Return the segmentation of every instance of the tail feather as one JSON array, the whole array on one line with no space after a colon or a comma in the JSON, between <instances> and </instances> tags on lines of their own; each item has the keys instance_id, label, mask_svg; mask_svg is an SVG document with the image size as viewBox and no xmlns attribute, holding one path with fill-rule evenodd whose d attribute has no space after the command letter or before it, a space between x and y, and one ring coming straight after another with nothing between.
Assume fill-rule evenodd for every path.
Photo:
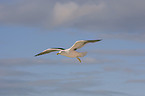
<instances>
[{"instance_id":1,"label":"tail feather","mask_svg":"<svg viewBox=\"0 0 145 96\"><path fill-rule=\"evenodd\" d=\"M83 57L88 53L86 52L81 52L80 56L78 57Z\"/></svg>"}]
</instances>

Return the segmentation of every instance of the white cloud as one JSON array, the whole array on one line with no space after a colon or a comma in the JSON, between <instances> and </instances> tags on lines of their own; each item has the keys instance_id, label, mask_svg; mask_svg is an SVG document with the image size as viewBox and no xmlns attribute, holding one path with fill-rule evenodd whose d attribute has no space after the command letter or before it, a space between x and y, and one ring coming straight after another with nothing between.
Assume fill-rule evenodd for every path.
<instances>
[{"instance_id":1,"label":"white cloud","mask_svg":"<svg viewBox=\"0 0 145 96\"><path fill-rule=\"evenodd\" d=\"M145 85L145 80L143 79L140 79L136 80L129 80L125 82L127 83L144 83Z\"/></svg>"},{"instance_id":2,"label":"white cloud","mask_svg":"<svg viewBox=\"0 0 145 96\"><path fill-rule=\"evenodd\" d=\"M110 33L100 34L100 37L105 38L118 39L131 40L131 41L144 42L145 40L145 31L141 31L144 33L133 32L131 35L129 32L122 32L116 33L118 32L114 33L112 32Z\"/></svg>"},{"instance_id":3,"label":"white cloud","mask_svg":"<svg viewBox=\"0 0 145 96\"><path fill-rule=\"evenodd\" d=\"M15 58L11 59L0 59L0 63L1 67L5 66L3 67L12 66L29 66L39 64L55 64L59 62L55 60L56 61L52 60L40 59L36 58L38 59L35 58L35 59L30 58L32 59L24 58Z\"/></svg>"},{"instance_id":4,"label":"white cloud","mask_svg":"<svg viewBox=\"0 0 145 96\"><path fill-rule=\"evenodd\" d=\"M145 51L143 50L135 49L137 50L129 50L125 49L127 50L95 50L91 51L94 53L94 52L98 54L111 55L116 55L114 56L118 55L129 56L145 56Z\"/></svg>"},{"instance_id":5,"label":"white cloud","mask_svg":"<svg viewBox=\"0 0 145 96\"><path fill-rule=\"evenodd\" d=\"M2 68L4 69L0 69L0 77L14 76L34 76L35 74L28 72L18 71L16 70L6 69Z\"/></svg>"},{"instance_id":6,"label":"white cloud","mask_svg":"<svg viewBox=\"0 0 145 96\"><path fill-rule=\"evenodd\" d=\"M83 30L89 30L89 32L103 33L105 33L106 34L101 37L105 36L109 38L117 38L135 40L140 41L144 41L145 35L144 36L145 24L145 1L143 0L125 0L127 1L119 0L116 1L112 0L60 0L23 0L19 1L17 0L13 0L13 3L9 4L10 3L4 3L0 4L0 25L12 25L40 27L45 27L49 29L55 28L54 29L62 27L65 28L73 28ZM112 32L113 35L108 35ZM130 34L135 33L137 34L130 35ZM119 34L119 35L114 34L116 33ZM125 34L125 33L129 33L129 34Z\"/></svg>"},{"instance_id":7,"label":"white cloud","mask_svg":"<svg viewBox=\"0 0 145 96\"><path fill-rule=\"evenodd\" d=\"M57 25L59 25L68 21L72 21L70 20L74 18L73 16L76 14L74 14L77 9L78 9L78 5L75 3L71 2L67 4L64 4L56 3L54 7L53 16L53 20L54 26Z\"/></svg>"},{"instance_id":8,"label":"white cloud","mask_svg":"<svg viewBox=\"0 0 145 96\"><path fill-rule=\"evenodd\" d=\"M87 64L101 64L108 63L112 63L123 62L121 60L117 60L102 58L98 58L86 57L82 57L84 58L80 58L82 62L82 63ZM77 63L78 64L82 64L75 58L70 59L72 58L68 59L62 59L61 62L67 64L67 63L72 64Z\"/></svg>"},{"instance_id":9,"label":"white cloud","mask_svg":"<svg viewBox=\"0 0 145 96\"><path fill-rule=\"evenodd\" d=\"M26 87L27 81L22 80L18 79L20 80L16 80L10 79L12 80L4 79L0 79L0 86L1 84L0 89L0 94L3 96L20 96L18 95L24 96L28 95L34 93L32 94L39 92L35 90L27 86Z\"/></svg>"},{"instance_id":10,"label":"white cloud","mask_svg":"<svg viewBox=\"0 0 145 96\"><path fill-rule=\"evenodd\" d=\"M62 3L57 2L54 6L53 13L53 20L54 26L60 25L62 24L69 23L75 21L76 21L82 17L85 16L92 14L91 15L95 13L97 13L97 11L99 11L104 7L104 3L98 4L100 5L92 4L84 4L80 5L74 2Z\"/></svg>"}]
</instances>

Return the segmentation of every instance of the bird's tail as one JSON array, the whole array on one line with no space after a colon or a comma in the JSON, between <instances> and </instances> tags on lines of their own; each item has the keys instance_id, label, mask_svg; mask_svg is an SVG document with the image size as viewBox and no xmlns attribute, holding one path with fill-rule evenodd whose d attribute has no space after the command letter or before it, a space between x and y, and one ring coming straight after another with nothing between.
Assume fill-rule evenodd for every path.
<instances>
[{"instance_id":1,"label":"bird's tail","mask_svg":"<svg viewBox=\"0 0 145 96\"><path fill-rule=\"evenodd\" d=\"M88 52L81 52L79 57L84 57L87 53Z\"/></svg>"}]
</instances>

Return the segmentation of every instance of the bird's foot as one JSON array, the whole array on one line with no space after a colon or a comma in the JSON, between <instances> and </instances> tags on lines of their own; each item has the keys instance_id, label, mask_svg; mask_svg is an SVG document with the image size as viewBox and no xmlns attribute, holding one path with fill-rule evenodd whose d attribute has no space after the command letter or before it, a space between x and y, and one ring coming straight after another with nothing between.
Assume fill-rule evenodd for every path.
<instances>
[{"instance_id":1,"label":"bird's foot","mask_svg":"<svg viewBox=\"0 0 145 96\"><path fill-rule=\"evenodd\" d=\"M80 62L81 64L81 62L80 58L76 57Z\"/></svg>"}]
</instances>

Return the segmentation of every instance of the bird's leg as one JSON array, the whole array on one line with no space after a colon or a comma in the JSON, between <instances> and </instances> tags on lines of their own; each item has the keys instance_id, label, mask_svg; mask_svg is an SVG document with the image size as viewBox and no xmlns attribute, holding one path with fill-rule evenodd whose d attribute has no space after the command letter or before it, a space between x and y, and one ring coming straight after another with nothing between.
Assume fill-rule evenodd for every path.
<instances>
[{"instance_id":1,"label":"bird's leg","mask_svg":"<svg viewBox=\"0 0 145 96\"><path fill-rule=\"evenodd\" d=\"M80 58L76 57L80 62L81 64L81 62Z\"/></svg>"}]
</instances>

